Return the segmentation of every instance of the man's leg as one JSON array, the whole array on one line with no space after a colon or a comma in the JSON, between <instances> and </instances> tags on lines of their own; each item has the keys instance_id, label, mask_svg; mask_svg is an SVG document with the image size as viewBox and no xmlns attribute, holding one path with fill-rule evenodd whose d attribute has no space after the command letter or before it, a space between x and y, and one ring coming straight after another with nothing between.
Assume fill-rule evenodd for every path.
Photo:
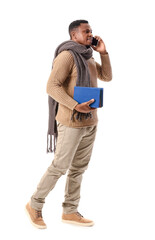
<instances>
[{"instance_id":1,"label":"man's leg","mask_svg":"<svg viewBox=\"0 0 155 240\"><path fill-rule=\"evenodd\" d=\"M84 128L71 128L61 125L63 124L58 124L58 137L55 155L52 163L45 173L40 182L38 186L36 191L31 198L31 202L30 203L31 207L37 210L41 210L45 201L45 198L48 194L54 187L57 181L63 173L64 175L68 169L69 168L72 161L76 152L85 130Z\"/></svg>"},{"instance_id":2,"label":"man's leg","mask_svg":"<svg viewBox=\"0 0 155 240\"><path fill-rule=\"evenodd\" d=\"M82 175L87 168L89 163L92 152L94 142L96 133L97 126L92 126L94 127L86 127L85 129L85 133L82 138L75 154L73 160L69 169L69 172L67 178L65 192L65 200L63 204L63 213L65 214L69 214L77 212L77 208L79 203L80 197L80 190L82 178Z\"/></svg>"}]
</instances>

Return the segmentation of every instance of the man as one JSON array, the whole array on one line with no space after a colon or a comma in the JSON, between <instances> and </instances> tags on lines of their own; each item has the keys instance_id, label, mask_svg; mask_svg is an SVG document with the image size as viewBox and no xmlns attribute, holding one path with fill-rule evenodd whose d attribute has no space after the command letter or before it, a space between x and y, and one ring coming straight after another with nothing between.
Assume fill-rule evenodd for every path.
<instances>
[{"instance_id":1,"label":"man","mask_svg":"<svg viewBox=\"0 0 155 240\"><path fill-rule=\"evenodd\" d=\"M80 197L80 189L83 173L87 168L91 155L97 127L97 109L91 108L89 105L95 100L90 98L90 101L80 104L73 99L74 86L82 86L97 87L97 78L104 81L110 81L112 78L112 72L109 57L104 42L99 36L94 36L98 41L97 46L92 46L92 30L87 20L78 20L71 23L69 27L69 32L71 40L65 42L58 46L56 52L52 70L47 85L47 94L51 97L59 104L56 116L58 131L58 136L55 154L53 161L42 178L38 186L29 203L27 203L26 208L28 214L33 225L39 228L47 228L42 216L42 210L45 198L54 187L58 179L69 169L67 177L65 192L65 199L63 203L63 208L62 221L68 223L72 223L84 226L93 226L93 221L85 218L78 212L78 208ZM101 59L101 65L95 62L92 56L93 50L99 52Z\"/></svg>"}]
</instances>

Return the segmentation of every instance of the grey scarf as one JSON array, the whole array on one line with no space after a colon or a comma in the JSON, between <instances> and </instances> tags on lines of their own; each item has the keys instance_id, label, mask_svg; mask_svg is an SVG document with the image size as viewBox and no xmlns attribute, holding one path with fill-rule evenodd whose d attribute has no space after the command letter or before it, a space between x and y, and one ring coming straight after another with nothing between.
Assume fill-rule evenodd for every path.
<instances>
[{"instance_id":1,"label":"grey scarf","mask_svg":"<svg viewBox=\"0 0 155 240\"><path fill-rule=\"evenodd\" d=\"M92 56L92 50L89 46L88 48L85 46L77 43L71 40L62 43L58 46L55 52L54 59L58 56L58 54L65 50L68 50L72 55L74 59L75 65L76 63L77 73L77 77L76 86L90 87L90 78L89 71L87 63L87 60L91 58ZM58 102L55 101L52 97L48 96L49 110L49 120L48 124L47 141L47 152L55 152L56 143L57 135L57 123L55 119L58 109ZM92 115L91 113L80 113L75 110L74 109L71 120L73 121L74 120L74 116L76 113L76 119L82 122L82 118L85 117L86 119L90 117L91 119ZM50 138L50 142L49 144L49 140Z\"/></svg>"}]
</instances>

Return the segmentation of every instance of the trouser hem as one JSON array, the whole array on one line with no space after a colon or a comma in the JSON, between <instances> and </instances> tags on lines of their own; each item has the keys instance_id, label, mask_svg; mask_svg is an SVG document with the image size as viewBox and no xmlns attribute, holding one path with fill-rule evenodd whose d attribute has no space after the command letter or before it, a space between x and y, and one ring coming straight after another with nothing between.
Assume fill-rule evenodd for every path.
<instances>
[{"instance_id":1,"label":"trouser hem","mask_svg":"<svg viewBox=\"0 0 155 240\"><path fill-rule=\"evenodd\" d=\"M31 207L36 210L38 211L42 210L43 206L43 204L41 207L40 203L34 203L31 197L30 203L29 201Z\"/></svg>"}]
</instances>

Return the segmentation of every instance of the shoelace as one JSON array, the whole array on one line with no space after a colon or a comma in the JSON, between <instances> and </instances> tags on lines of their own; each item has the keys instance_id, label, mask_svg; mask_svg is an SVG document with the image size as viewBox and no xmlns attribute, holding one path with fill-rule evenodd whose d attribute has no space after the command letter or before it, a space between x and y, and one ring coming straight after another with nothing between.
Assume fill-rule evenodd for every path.
<instances>
[{"instance_id":1,"label":"shoelace","mask_svg":"<svg viewBox=\"0 0 155 240\"><path fill-rule=\"evenodd\" d=\"M42 219L42 211L40 210L35 210L35 211L37 218L41 217Z\"/></svg>"},{"instance_id":2,"label":"shoelace","mask_svg":"<svg viewBox=\"0 0 155 240\"><path fill-rule=\"evenodd\" d=\"M78 212L77 211L76 215L82 217L83 219L83 216Z\"/></svg>"}]
</instances>

